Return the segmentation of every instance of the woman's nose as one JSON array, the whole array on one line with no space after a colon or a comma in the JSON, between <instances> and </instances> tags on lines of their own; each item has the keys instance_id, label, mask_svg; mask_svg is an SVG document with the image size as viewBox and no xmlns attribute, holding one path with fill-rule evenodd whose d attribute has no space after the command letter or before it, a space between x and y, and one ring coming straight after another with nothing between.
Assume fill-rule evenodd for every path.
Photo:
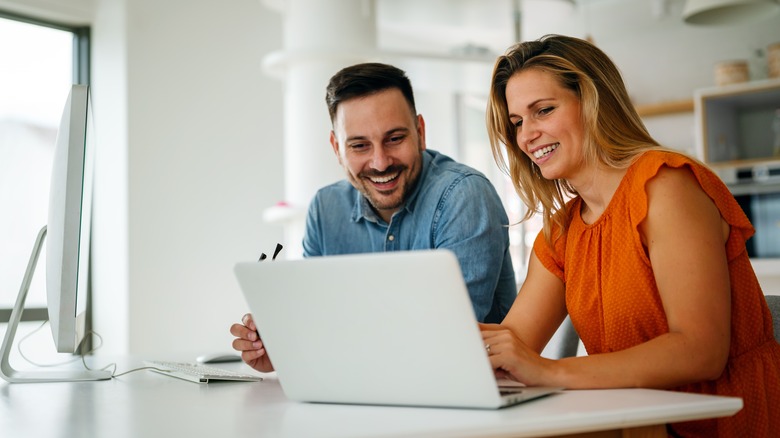
<instances>
[{"instance_id":1,"label":"woman's nose","mask_svg":"<svg viewBox=\"0 0 780 438\"><path fill-rule=\"evenodd\" d=\"M527 147L529 143L536 139L539 135L539 131L533 122L529 121L523 121L522 125L517 128L517 140L519 145Z\"/></svg>"}]
</instances>

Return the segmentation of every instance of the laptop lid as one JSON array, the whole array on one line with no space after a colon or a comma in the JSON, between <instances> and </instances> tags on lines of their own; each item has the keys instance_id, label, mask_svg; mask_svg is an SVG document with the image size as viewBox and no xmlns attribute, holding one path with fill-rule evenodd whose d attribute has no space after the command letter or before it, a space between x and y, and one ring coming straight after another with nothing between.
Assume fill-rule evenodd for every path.
<instances>
[{"instance_id":1,"label":"laptop lid","mask_svg":"<svg viewBox=\"0 0 780 438\"><path fill-rule=\"evenodd\" d=\"M487 356L457 259L452 252L445 250L430 250L331 256L289 261L238 263L235 267L236 275L285 394L292 400L314 402L479 408L495 408L548 394L557 389L543 388L524 388L507 397L501 396Z\"/></svg>"}]
</instances>

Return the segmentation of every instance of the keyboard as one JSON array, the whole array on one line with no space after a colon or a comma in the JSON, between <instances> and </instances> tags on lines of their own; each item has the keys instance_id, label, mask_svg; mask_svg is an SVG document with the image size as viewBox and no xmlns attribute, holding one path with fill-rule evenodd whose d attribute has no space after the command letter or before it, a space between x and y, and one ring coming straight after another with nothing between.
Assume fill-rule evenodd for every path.
<instances>
[{"instance_id":1,"label":"keyboard","mask_svg":"<svg viewBox=\"0 0 780 438\"><path fill-rule=\"evenodd\" d=\"M211 381L263 381L262 377L256 375L232 371L197 363L162 361L143 361L147 366L152 367L152 371L197 383L208 383Z\"/></svg>"}]
</instances>

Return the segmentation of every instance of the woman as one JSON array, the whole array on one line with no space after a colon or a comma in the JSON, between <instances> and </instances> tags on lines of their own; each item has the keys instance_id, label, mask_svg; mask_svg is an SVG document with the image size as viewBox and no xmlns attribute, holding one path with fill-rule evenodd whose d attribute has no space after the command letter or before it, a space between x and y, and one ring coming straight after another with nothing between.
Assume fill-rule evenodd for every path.
<instances>
[{"instance_id":1,"label":"woman","mask_svg":"<svg viewBox=\"0 0 780 438\"><path fill-rule=\"evenodd\" d=\"M529 208L526 218L537 212L543 215L544 227L534 245L526 279L509 314L500 325L480 325L496 376L508 377L527 384L587 388L644 387L743 397L745 407L733 417L675 424L669 428L673 436L767 436L780 430L780 346L773 337L772 319L746 251L745 243L754 229L724 184L700 162L658 145L647 132L632 105L617 67L602 51L584 40L555 35L513 46L495 62L487 120L493 153L499 165L509 172L517 192ZM544 359L539 354L568 312L588 352L587 356L557 360Z\"/></svg>"}]
</instances>

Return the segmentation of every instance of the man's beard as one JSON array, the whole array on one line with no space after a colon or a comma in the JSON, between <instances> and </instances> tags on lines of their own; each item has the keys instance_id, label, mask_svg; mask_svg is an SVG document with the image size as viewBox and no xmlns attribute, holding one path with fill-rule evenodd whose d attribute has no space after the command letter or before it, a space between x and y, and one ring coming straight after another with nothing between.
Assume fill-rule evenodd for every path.
<instances>
[{"instance_id":1,"label":"man's beard","mask_svg":"<svg viewBox=\"0 0 780 438\"><path fill-rule=\"evenodd\" d=\"M357 181L350 175L353 184L368 201L373 208L379 212L383 210L396 210L402 207L405 203L409 195L415 188L422 172L422 154L415 164L414 174L410 174L407 179L403 181L401 186L395 187L392 191L394 195L390 197L382 196L382 191L375 188L367 177L379 178L388 175L398 174L397 178L401 178L410 168L405 165L394 165L382 172L361 172L358 176Z\"/></svg>"}]
</instances>

